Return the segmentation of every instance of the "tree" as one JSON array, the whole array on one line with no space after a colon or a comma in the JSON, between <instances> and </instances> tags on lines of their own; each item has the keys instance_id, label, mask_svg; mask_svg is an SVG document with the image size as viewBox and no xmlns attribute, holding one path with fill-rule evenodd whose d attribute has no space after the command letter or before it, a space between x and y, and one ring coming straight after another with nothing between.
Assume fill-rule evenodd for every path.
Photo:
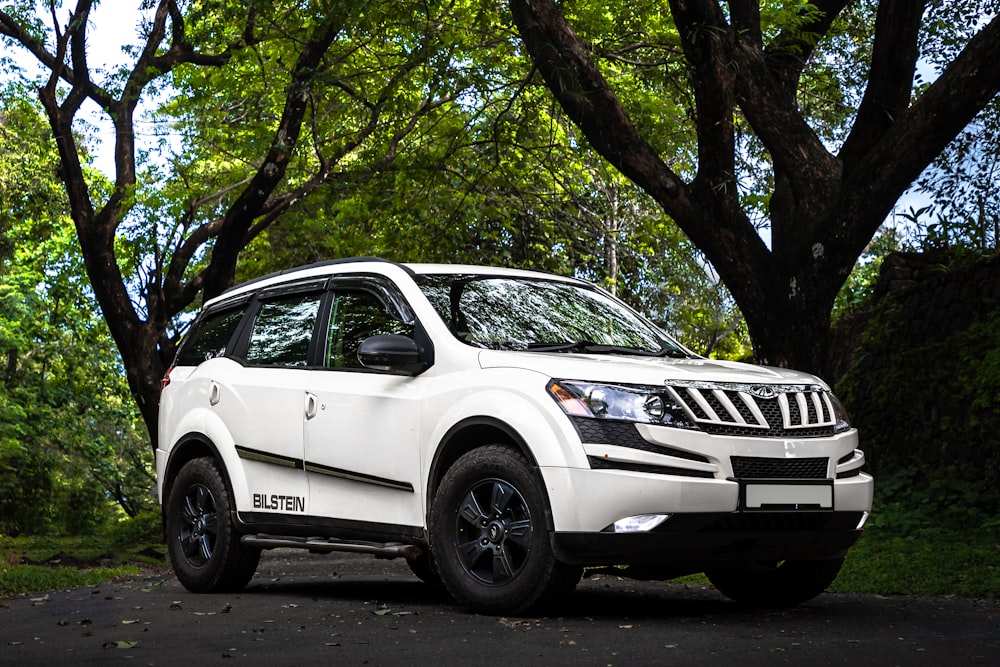
<instances>
[{"instance_id":1,"label":"tree","mask_svg":"<svg viewBox=\"0 0 1000 667\"><path fill-rule=\"evenodd\" d=\"M930 195L932 203L924 213L933 213L934 219L926 228L923 244L928 247L958 246L980 254L996 251L1000 242L1000 155L996 152L1000 142L1000 100L995 100L993 104L951 143L917 181L919 191Z\"/></svg>"},{"instance_id":2,"label":"tree","mask_svg":"<svg viewBox=\"0 0 1000 667\"><path fill-rule=\"evenodd\" d=\"M619 72L623 59L578 36L554 0L510 0L509 7L527 50L550 91L593 146L607 160L655 199L714 266L743 311L758 361L820 372L825 370L831 311L837 294L859 256L903 192L1000 90L1000 68L988 66L1000 57L1000 19L959 23L975 35L964 35L949 64L933 82L914 92L913 83L922 31L950 11L983 5L996 15L996 3L822 0L806 3L694 0L668 0L674 31L636 31L635 62L663 88L672 85L689 106L694 166L687 169L662 153L604 71ZM870 57L853 68L867 72L855 113L832 97L839 90L828 70L846 41L850 52ZM865 37L863 16L874 13L872 37L860 47L847 38ZM766 175L767 191L744 192L745 182L761 182L746 167ZM764 212L771 243L761 238L754 215ZM750 165L740 165L748 145L761 148ZM663 61L655 68L640 57L653 52ZM830 132L831 108L845 120ZM565 3L567 13L591 6ZM612 40L595 33L593 39L603 44Z\"/></svg>"},{"instance_id":3,"label":"tree","mask_svg":"<svg viewBox=\"0 0 1000 667\"><path fill-rule=\"evenodd\" d=\"M104 74L88 62L88 24L94 0L79 0L63 17L52 3L48 26L34 15L34 2L12 3L0 13L0 35L32 55L49 73L37 90L56 141L62 178L89 280L122 358L129 385L155 448L159 382L172 358L177 340L175 318L198 300L218 295L233 282L239 251L287 212L334 179L341 163L390 163L402 140L457 91L451 81L439 82L432 57L449 52L441 40L441 27L459 7L453 2L346 3L318 1L304 11L297 2L255 3L152 1L139 46L131 50L128 65ZM205 103L179 111L218 122L213 150L188 147L190 159L173 165L177 177L151 194L144 186L163 164L158 156L138 151L135 123L139 103L173 81ZM84 102L95 103L114 127L116 168L110 193L88 179L80 138L72 129ZM243 114L255 134L227 143L223 129L238 131L240 124L231 114ZM240 96L241 88L265 92L257 97ZM199 77L212 84L197 89ZM224 87L212 76L227 77Z\"/></svg>"},{"instance_id":4,"label":"tree","mask_svg":"<svg viewBox=\"0 0 1000 667\"><path fill-rule=\"evenodd\" d=\"M0 533L86 532L120 511L132 516L151 504L152 462L142 438L138 413L128 397L114 345L87 284L72 222L66 214L54 146L47 138L46 121L36 102L15 87L0 92L0 332Z\"/></svg>"}]
</instances>

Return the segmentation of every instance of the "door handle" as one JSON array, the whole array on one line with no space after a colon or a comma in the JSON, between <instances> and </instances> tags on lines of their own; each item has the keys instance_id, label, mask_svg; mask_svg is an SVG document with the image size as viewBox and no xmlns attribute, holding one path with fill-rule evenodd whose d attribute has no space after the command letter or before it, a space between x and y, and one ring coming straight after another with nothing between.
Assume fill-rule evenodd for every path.
<instances>
[{"instance_id":1,"label":"door handle","mask_svg":"<svg viewBox=\"0 0 1000 667\"><path fill-rule=\"evenodd\" d=\"M221 398L221 390L218 384L212 381L210 392L210 405L215 406L220 402Z\"/></svg>"},{"instance_id":2,"label":"door handle","mask_svg":"<svg viewBox=\"0 0 1000 667\"><path fill-rule=\"evenodd\" d=\"M307 420L315 417L317 413L317 408L318 402L316 396L310 393L306 393L305 410L305 416Z\"/></svg>"}]
</instances>

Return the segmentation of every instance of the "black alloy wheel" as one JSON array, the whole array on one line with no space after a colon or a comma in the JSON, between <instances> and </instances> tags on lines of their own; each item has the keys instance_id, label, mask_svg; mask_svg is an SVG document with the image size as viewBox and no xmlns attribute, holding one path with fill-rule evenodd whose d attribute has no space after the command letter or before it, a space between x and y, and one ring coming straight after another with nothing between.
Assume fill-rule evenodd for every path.
<instances>
[{"instance_id":1,"label":"black alloy wheel","mask_svg":"<svg viewBox=\"0 0 1000 667\"><path fill-rule=\"evenodd\" d=\"M201 484L195 484L185 492L180 520L179 535L181 548L185 557L192 567L201 568L211 561L218 536L218 526L217 505L211 490Z\"/></svg>"},{"instance_id":2,"label":"black alloy wheel","mask_svg":"<svg viewBox=\"0 0 1000 667\"><path fill-rule=\"evenodd\" d=\"M230 592L242 589L251 580L259 561L261 550L243 545L234 522L234 508L228 488L215 460L207 457L190 460L181 467L172 483L164 507L166 536L172 565L179 582L192 592Z\"/></svg>"},{"instance_id":3,"label":"black alloy wheel","mask_svg":"<svg viewBox=\"0 0 1000 667\"><path fill-rule=\"evenodd\" d=\"M491 478L476 482L465 494L458 509L453 545L464 569L472 577L485 585L501 585L507 583L524 569L531 551L534 530L530 508L520 492L504 480Z\"/></svg>"},{"instance_id":4,"label":"black alloy wheel","mask_svg":"<svg viewBox=\"0 0 1000 667\"><path fill-rule=\"evenodd\" d=\"M447 470L434 496L430 516L431 554L442 583L458 602L480 613L514 615L557 603L574 589L582 574L582 568L567 565L557 560L552 548L546 517L547 499L539 473L517 449L501 444L482 446L464 454Z\"/></svg>"}]
</instances>

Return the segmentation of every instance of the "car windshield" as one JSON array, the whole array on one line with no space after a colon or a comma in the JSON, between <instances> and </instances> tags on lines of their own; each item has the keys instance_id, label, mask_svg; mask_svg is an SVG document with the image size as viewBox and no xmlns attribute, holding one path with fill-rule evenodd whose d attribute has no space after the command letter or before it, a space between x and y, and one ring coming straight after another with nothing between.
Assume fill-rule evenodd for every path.
<instances>
[{"instance_id":1,"label":"car windshield","mask_svg":"<svg viewBox=\"0 0 1000 667\"><path fill-rule=\"evenodd\" d=\"M580 284L533 278L462 274L427 274L415 276L417 283L454 335L468 344L489 349L631 354L671 356L688 356L681 346L618 300L599 290Z\"/></svg>"}]
</instances>

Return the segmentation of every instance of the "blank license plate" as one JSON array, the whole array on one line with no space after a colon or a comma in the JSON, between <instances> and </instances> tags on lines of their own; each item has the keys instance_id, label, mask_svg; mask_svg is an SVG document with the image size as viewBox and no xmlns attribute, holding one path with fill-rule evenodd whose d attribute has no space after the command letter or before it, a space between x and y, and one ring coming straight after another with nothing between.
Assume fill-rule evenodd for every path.
<instances>
[{"instance_id":1,"label":"blank license plate","mask_svg":"<svg viewBox=\"0 0 1000 667\"><path fill-rule=\"evenodd\" d=\"M798 510L821 509L829 510L833 508L833 487L831 483L803 485L796 484L748 483L744 486L744 508L748 510Z\"/></svg>"}]
</instances>

